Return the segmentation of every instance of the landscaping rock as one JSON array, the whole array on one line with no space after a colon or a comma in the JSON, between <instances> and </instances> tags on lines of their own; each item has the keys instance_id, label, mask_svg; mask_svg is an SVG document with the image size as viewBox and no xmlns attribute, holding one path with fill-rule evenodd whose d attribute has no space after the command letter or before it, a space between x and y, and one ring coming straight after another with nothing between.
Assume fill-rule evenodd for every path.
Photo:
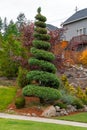
<instances>
[{"instance_id":1,"label":"landscaping rock","mask_svg":"<svg viewBox=\"0 0 87 130\"><path fill-rule=\"evenodd\" d=\"M38 116L34 113L30 114L34 117L36 117Z\"/></svg>"},{"instance_id":2,"label":"landscaping rock","mask_svg":"<svg viewBox=\"0 0 87 130\"><path fill-rule=\"evenodd\" d=\"M85 104L83 110L83 111L87 112L87 106Z\"/></svg>"},{"instance_id":3,"label":"landscaping rock","mask_svg":"<svg viewBox=\"0 0 87 130\"><path fill-rule=\"evenodd\" d=\"M67 110L66 110L68 113L75 112L78 110L74 107L76 106L68 105L67 108Z\"/></svg>"},{"instance_id":4,"label":"landscaping rock","mask_svg":"<svg viewBox=\"0 0 87 130\"><path fill-rule=\"evenodd\" d=\"M29 113L27 113L27 116L31 116L31 114Z\"/></svg>"},{"instance_id":5,"label":"landscaping rock","mask_svg":"<svg viewBox=\"0 0 87 130\"><path fill-rule=\"evenodd\" d=\"M56 116L56 110L54 106L49 106L51 107L47 107L47 109L43 112L41 116L45 117L49 117Z\"/></svg>"},{"instance_id":6,"label":"landscaping rock","mask_svg":"<svg viewBox=\"0 0 87 130\"><path fill-rule=\"evenodd\" d=\"M61 109L60 115L62 116L67 115L68 115L67 111L65 109Z\"/></svg>"},{"instance_id":7,"label":"landscaping rock","mask_svg":"<svg viewBox=\"0 0 87 130\"><path fill-rule=\"evenodd\" d=\"M59 106L55 106L56 112L60 112L61 111Z\"/></svg>"},{"instance_id":8,"label":"landscaping rock","mask_svg":"<svg viewBox=\"0 0 87 130\"><path fill-rule=\"evenodd\" d=\"M61 116L60 112L56 112L56 116Z\"/></svg>"}]
</instances>

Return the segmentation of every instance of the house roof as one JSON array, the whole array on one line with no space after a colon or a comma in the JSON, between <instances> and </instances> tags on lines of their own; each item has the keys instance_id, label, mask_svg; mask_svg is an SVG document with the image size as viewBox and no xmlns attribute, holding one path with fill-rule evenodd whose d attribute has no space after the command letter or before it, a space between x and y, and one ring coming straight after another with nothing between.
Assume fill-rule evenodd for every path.
<instances>
[{"instance_id":1,"label":"house roof","mask_svg":"<svg viewBox=\"0 0 87 130\"><path fill-rule=\"evenodd\" d=\"M58 30L58 27L55 26L50 24L46 24L46 28L47 26L48 30L53 31Z\"/></svg>"},{"instance_id":2,"label":"house roof","mask_svg":"<svg viewBox=\"0 0 87 130\"><path fill-rule=\"evenodd\" d=\"M80 10L75 13L64 22L63 25L66 25L80 20L87 18L87 8Z\"/></svg>"}]
</instances>

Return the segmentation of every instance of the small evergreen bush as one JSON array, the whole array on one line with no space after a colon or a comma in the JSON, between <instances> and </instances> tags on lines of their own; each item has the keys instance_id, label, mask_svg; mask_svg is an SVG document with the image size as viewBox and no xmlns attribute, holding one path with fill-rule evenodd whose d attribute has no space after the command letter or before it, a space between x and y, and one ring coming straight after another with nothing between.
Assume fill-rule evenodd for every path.
<instances>
[{"instance_id":1,"label":"small evergreen bush","mask_svg":"<svg viewBox=\"0 0 87 130\"><path fill-rule=\"evenodd\" d=\"M65 102L57 101L58 102L53 105L55 106L59 106L61 109L64 108L66 109L67 108L67 104L63 103Z\"/></svg>"},{"instance_id":2,"label":"small evergreen bush","mask_svg":"<svg viewBox=\"0 0 87 130\"><path fill-rule=\"evenodd\" d=\"M72 105L76 106L77 109L79 109L83 108L83 104L81 100L79 98L75 98L72 104Z\"/></svg>"},{"instance_id":3,"label":"small evergreen bush","mask_svg":"<svg viewBox=\"0 0 87 130\"><path fill-rule=\"evenodd\" d=\"M19 109L24 107L25 105L25 98L22 96L18 97L17 97L15 101L16 108L18 108Z\"/></svg>"}]
</instances>

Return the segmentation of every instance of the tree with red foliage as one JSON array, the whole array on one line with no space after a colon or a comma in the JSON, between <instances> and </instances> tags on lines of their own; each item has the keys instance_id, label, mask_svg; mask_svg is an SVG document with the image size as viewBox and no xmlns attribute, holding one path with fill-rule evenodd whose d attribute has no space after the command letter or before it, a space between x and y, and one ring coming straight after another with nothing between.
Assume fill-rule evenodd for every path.
<instances>
[{"instance_id":1,"label":"tree with red foliage","mask_svg":"<svg viewBox=\"0 0 87 130\"><path fill-rule=\"evenodd\" d=\"M49 31L49 34L51 38L50 39L51 47L51 51L53 51L54 53L55 49L54 51L54 46L58 44L58 42L59 44L62 39L62 37L64 30L65 29L60 28L62 29L58 29L54 31Z\"/></svg>"},{"instance_id":2,"label":"tree with red foliage","mask_svg":"<svg viewBox=\"0 0 87 130\"><path fill-rule=\"evenodd\" d=\"M63 49L61 43L64 30L62 27L61 29L59 29L54 31L50 31L49 34L51 38L50 39L51 47L51 51L55 54L55 58L54 62L53 62L58 70L59 71L61 71L61 69L63 69L64 64L63 66L64 58L63 60L62 55L64 48Z\"/></svg>"},{"instance_id":3,"label":"tree with red foliage","mask_svg":"<svg viewBox=\"0 0 87 130\"><path fill-rule=\"evenodd\" d=\"M27 25L25 23L24 27L23 25L21 29L20 27L20 34L21 34L19 39L21 42L21 55L20 56L16 56L14 57L16 61L18 61L23 68L29 69L28 60L28 59L31 55L30 52L30 48L32 44L33 39L34 39L33 35L34 29L34 25L35 24L31 23Z\"/></svg>"},{"instance_id":4,"label":"tree with red foliage","mask_svg":"<svg viewBox=\"0 0 87 130\"><path fill-rule=\"evenodd\" d=\"M34 39L33 35L34 29L34 23L29 23L31 24L25 25L20 29L21 35L21 37L22 45L28 49L30 49L30 48L32 44L33 39Z\"/></svg>"}]
</instances>

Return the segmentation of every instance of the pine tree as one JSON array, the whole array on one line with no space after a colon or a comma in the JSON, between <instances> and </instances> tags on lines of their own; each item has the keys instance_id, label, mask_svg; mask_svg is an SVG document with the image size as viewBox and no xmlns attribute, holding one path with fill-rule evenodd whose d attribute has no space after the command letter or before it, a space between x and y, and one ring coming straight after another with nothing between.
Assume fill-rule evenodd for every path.
<instances>
[{"instance_id":1,"label":"pine tree","mask_svg":"<svg viewBox=\"0 0 87 130\"><path fill-rule=\"evenodd\" d=\"M3 27L2 25L3 25L1 17L0 18L0 33Z\"/></svg>"},{"instance_id":2,"label":"pine tree","mask_svg":"<svg viewBox=\"0 0 87 130\"><path fill-rule=\"evenodd\" d=\"M6 31L8 26L7 23L7 18L5 16L3 24L3 29L5 33Z\"/></svg>"},{"instance_id":3,"label":"pine tree","mask_svg":"<svg viewBox=\"0 0 87 130\"><path fill-rule=\"evenodd\" d=\"M39 7L37 11L38 13L35 17L36 19L35 24L33 46L30 50L32 55L32 58L29 59L29 64L31 69L32 69L27 75L27 77L30 82L30 84L28 86L24 87L23 92L24 95L31 96L29 95L37 96L41 98L46 98L46 100L49 96L48 96L50 92L57 91L55 90L59 87L60 83L59 79L58 78L55 74L56 72L56 68L52 62L55 58L54 54L50 52L49 53L50 48L50 44L49 41L50 37L47 33L46 26L46 17L41 14L41 8ZM35 83L37 84L32 85L33 81L37 82ZM55 94L53 94L53 96L57 96L56 92ZM50 98L54 98L55 99L54 97L51 97ZM42 93L47 92L44 94ZM48 90L49 88L49 92ZM50 97L51 96L52 96L51 94ZM35 90L32 90L33 89ZM58 95L59 97L59 94Z\"/></svg>"},{"instance_id":4,"label":"pine tree","mask_svg":"<svg viewBox=\"0 0 87 130\"><path fill-rule=\"evenodd\" d=\"M17 22L16 23L19 29L24 25L25 25L27 19L26 18L24 13L20 13L17 18Z\"/></svg>"}]
</instances>

